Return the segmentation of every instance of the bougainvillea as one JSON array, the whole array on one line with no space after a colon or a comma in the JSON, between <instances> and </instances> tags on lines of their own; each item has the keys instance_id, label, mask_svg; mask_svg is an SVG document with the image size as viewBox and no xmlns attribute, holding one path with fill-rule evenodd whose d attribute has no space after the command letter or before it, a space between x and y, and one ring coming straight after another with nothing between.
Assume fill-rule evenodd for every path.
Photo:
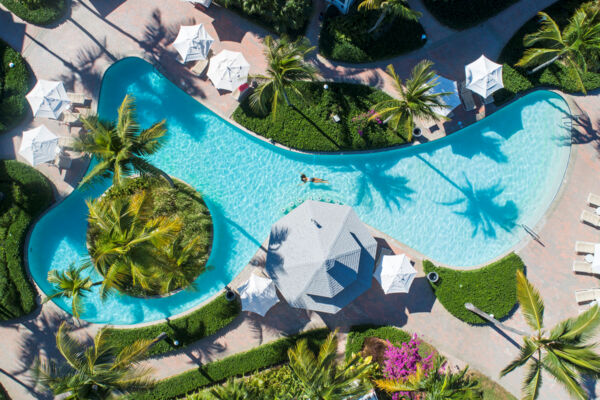
<instances>
[{"instance_id":1,"label":"bougainvillea","mask_svg":"<svg viewBox=\"0 0 600 400\"><path fill-rule=\"evenodd\" d=\"M369 123L373 121L380 125L383 123L379 115L375 110L372 109L367 112L358 115L352 118L352 122L357 123L358 127L357 131L360 136L363 136L364 131Z\"/></svg>"}]
</instances>

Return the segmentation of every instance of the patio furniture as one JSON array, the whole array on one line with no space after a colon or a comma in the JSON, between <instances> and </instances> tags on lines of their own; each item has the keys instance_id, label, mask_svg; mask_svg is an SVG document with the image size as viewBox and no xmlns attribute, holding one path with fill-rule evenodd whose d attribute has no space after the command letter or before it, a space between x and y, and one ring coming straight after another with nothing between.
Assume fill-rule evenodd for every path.
<instances>
[{"instance_id":1,"label":"patio furniture","mask_svg":"<svg viewBox=\"0 0 600 400\"><path fill-rule=\"evenodd\" d=\"M72 160L69 156L68 154L63 151L61 151L57 156L55 160L55 164L59 169L60 170L66 169L70 169L72 165Z\"/></svg>"},{"instance_id":2,"label":"patio furniture","mask_svg":"<svg viewBox=\"0 0 600 400\"><path fill-rule=\"evenodd\" d=\"M209 63L209 59L208 58L203 60L198 60L191 69L190 72L195 75L199 77L203 76Z\"/></svg>"},{"instance_id":3,"label":"patio furniture","mask_svg":"<svg viewBox=\"0 0 600 400\"><path fill-rule=\"evenodd\" d=\"M213 84L217 89L224 90L233 91L241 85L247 82L250 65L240 52L235 52L227 50L223 50L212 58L208 70L207 75Z\"/></svg>"},{"instance_id":4,"label":"patio furniture","mask_svg":"<svg viewBox=\"0 0 600 400\"><path fill-rule=\"evenodd\" d=\"M466 88L478 94L485 99L489 98L491 94L500 89L503 88L502 71L503 66L500 64L494 63L483 55L481 55L477 60L465 66L465 72L466 80L465 84Z\"/></svg>"},{"instance_id":5,"label":"patio furniture","mask_svg":"<svg viewBox=\"0 0 600 400\"><path fill-rule=\"evenodd\" d=\"M30 105L34 117L43 117L53 119L58 119L63 112L71 106L71 101L68 97L62 82L58 81L53 81L39 80L31 91L25 96Z\"/></svg>"},{"instance_id":6,"label":"patio furniture","mask_svg":"<svg viewBox=\"0 0 600 400\"><path fill-rule=\"evenodd\" d=\"M598 215L589 211L585 210L583 210L581 215L580 218L581 222L591 225L597 228L600 227L600 215Z\"/></svg>"},{"instance_id":7,"label":"patio furniture","mask_svg":"<svg viewBox=\"0 0 600 400\"><path fill-rule=\"evenodd\" d=\"M178 34L175 40L172 44L179 54L179 61L184 64L191 61L201 60L205 60L208 56L212 44L214 40L206 31L203 24L199 24L191 26L181 26Z\"/></svg>"},{"instance_id":8,"label":"patio furniture","mask_svg":"<svg viewBox=\"0 0 600 400\"><path fill-rule=\"evenodd\" d=\"M458 85L459 91L459 96L464 107L465 111L471 111L476 109L476 107L473 96L472 92L466 88L466 86L464 82L460 82Z\"/></svg>"},{"instance_id":9,"label":"patio furniture","mask_svg":"<svg viewBox=\"0 0 600 400\"><path fill-rule=\"evenodd\" d=\"M595 243L589 242L580 241L576 241L575 248L576 253L581 254L593 254L595 250Z\"/></svg>"},{"instance_id":10,"label":"patio furniture","mask_svg":"<svg viewBox=\"0 0 600 400\"><path fill-rule=\"evenodd\" d=\"M584 303L594 301L596 300L598 294L600 294L600 289L585 289L581 290L576 290L575 295L577 303Z\"/></svg>"},{"instance_id":11,"label":"patio furniture","mask_svg":"<svg viewBox=\"0 0 600 400\"><path fill-rule=\"evenodd\" d=\"M72 106L77 106L81 107L86 106L87 99L83 93L75 93L67 92L67 95L70 101Z\"/></svg>"},{"instance_id":12,"label":"patio furniture","mask_svg":"<svg viewBox=\"0 0 600 400\"><path fill-rule=\"evenodd\" d=\"M251 89L248 83L244 83L237 88L232 93L233 98L237 100L239 102L243 101L246 96L250 93Z\"/></svg>"},{"instance_id":13,"label":"patio furniture","mask_svg":"<svg viewBox=\"0 0 600 400\"><path fill-rule=\"evenodd\" d=\"M591 264L585 261L575 260L573 263L573 272L578 273L593 274L593 269Z\"/></svg>"},{"instance_id":14,"label":"patio furniture","mask_svg":"<svg viewBox=\"0 0 600 400\"><path fill-rule=\"evenodd\" d=\"M588 205L595 207L600 207L600 196L592 193L589 193L587 200Z\"/></svg>"},{"instance_id":15,"label":"patio furniture","mask_svg":"<svg viewBox=\"0 0 600 400\"><path fill-rule=\"evenodd\" d=\"M59 149L58 146L59 138L44 125L42 125L33 129L23 132L22 139L19 150L19 155L24 158L27 162L33 166L39 165L47 162L51 162L54 160Z\"/></svg>"}]
</instances>

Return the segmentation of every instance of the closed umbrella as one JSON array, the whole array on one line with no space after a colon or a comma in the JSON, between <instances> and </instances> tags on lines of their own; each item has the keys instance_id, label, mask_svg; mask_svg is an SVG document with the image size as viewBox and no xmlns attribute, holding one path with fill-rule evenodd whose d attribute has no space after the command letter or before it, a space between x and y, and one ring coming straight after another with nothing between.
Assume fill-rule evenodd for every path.
<instances>
[{"instance_id":1,"label":"closed umbrella","mask_svg":"<svg viewBox=\"0 0 600 400\"><path fill-rule=\"evenodd\" d=\"M437 85L431 89L431 93L449 93L449 94L442 96L442 101L449 107L441 107L435 109L436 113L444 116L448 116L452 112L454 108L461 104L458 92L457 82L438 75L436 75L437 81L436 79Z\"/></svg>"},{"instance_id":2,"label":"closed umbrella","mask_svg":"<svg viewBox=\"0 0 600 400\"><path fill-rule=\"evenodd\" d=\"M379 282L385 294L392 293L408 293L417 272L411 264L409 258L404 254L398 255L383 255L378 262L374 275Z\"/></svg>"},{"instance_id":3,"label":"closed umbrella","mask_svg":"<svg viewBox=\"0 0 600 400\"><path fill-rule=\"evenodd\" d=\"M214 40L206 31L202 23L194 26L181 26L178 35L172 45L177 50L181 57L183 63L186 63L190 61L203 60L207 58L211 46Z\"/></svg>"},{"instance_id":4,"label":"closed umbrella","mask_svg":"<svg viewBox=\"0 0 600 400\"><path fill-rule=\"evenodd\" d=\"M279 302L274 283L271 279L260 277L255 274L251 274L249 280L237 289L239 293L242 305L242 310L253 312L262 316L265 316L268 311L276 304Z\"/></svg>"},{"instance_id":5,"label":"closed umbrella","mask_svg":"<svg viewBox=\"0 0 600 400\"><path fill-rule=\"evenodd\" d=\"M466 83L466 87L470 90L478 94L484 98L486 98L499 89L503 88L502 73L502 65L492 62L483 55L472 63L465 66Z\"/></svg>"},{"instance_id":6,"label":"closed umbrella","mask_svg":"<svg viewBox=\"0 0 600 400\"><path fill-rule=\"evenodd\" d=\"M249 63L246 60L241 53L227 50L223 50L211 59L207 75L217 89L233 91L246 82L250 67Z\"/></svg>"},{"instance_id":7,"label":"closed umbrella","mask_svg":"<svg viewBox=\"0 0 600 400\"><path fill-rule=\"evenodd\" d=\"M39 80L36 84L32 91L27 94L26 97L31 107L34 117L42 117L56 119L62 114L62 112L70 107L71 101L67 95L62 82L56 81Z\"/></svg>"},{"instance_id":8,"label":"closed umbrella","mask_svg":"<svg viewBox=\"0 0 600 400\"><path fill-rule=\"evenodd\" d=\"M23 136L19 152L20 155L27 160L30 164L34 166L54 160L59 149L58 146L58 137L43 125L36 128L23 132Z\"/></svg>"}]
</instances>

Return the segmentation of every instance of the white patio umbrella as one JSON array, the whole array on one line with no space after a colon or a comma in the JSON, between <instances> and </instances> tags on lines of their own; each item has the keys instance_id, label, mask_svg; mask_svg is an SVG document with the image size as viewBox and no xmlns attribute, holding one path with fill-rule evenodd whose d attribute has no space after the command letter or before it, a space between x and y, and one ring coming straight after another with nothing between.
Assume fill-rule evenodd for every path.
<instances>
[{"instance_id":1,"label":"white patio umbrella","mask_svg":"<svg viewBox=\"0 0 600 400\"><path fill-rule=\"evenodd\" d=\"M404 254L398 255L383 255L379 260L374 275L379 282L385 294L392 293L408 293L411 285L417 273L417 272L411 264L409 258Z\"/></svg>"},{"instance_id":2,"label":"white patio umbrella","mask_svg":"<svg viewBox=\"0 0 600 400\"><path fill-rule=\"evenodd\" d=\"M19 150L19 154L34 166L54 160L59 150L58 143L58 137L43 125L39 126L39 127L23 132L22 142Z\"/></svg>"},{"instance_id":3,"label":"white patio umbrella","mask_svg":"<svg viewBox=\"0 0 600 400\"><path fill-rule=\"evenodd\" d=\"M502 73L502 65L492 62L483 55L475 61L465 66L466 83L466 87L470 90L478 94L484 98L486 98L499 89L503 88Z\"/></svg>"},{"instance_id":4,"label":"white patio umbrella","mask_svg":"<svg viewBox=\"0 0 600 400\"><path fill-rule=\"evenodd\" d=\"M444 116L448 116L452 111L456 107L461 104L461 102L458 93L458 89L457 82L446 78L436 74L437 81L436 79L437 84L431 91L431 93L451 93L442 97L443 102L449 107L443 107L435 109L437 113Z\"/></svg>"},{"instance_id":5,"label":"white patio umbrella","mask_svg":"<svg viewBox=\"0 0 600 400\"><path fill-rule=\"evenodd\" d=\"M178 35L172 45L177 50L181 57L184 64L190 61L203 60L207 58L211 46L214 40L206 31L202 23L194 26L181 26Z\"/></svg>"},{"instance_id":6,"label":"white patio umbrella","mask_svg":"<svg viewBox=\"0 0 600 400\"><path fill-rule=\"evenodd\" d=\"M218 89L233 91L241 85L246 83L250 66L241 53L227 50L223 50L211 59L207 74L208 78L212 81L213 85Z\"/></svg>"},{"instance_id":7,"label":"white patio umbrella","mask_svg":"<svg viewBox=\"0 0 600 400\"><path fill-rule=\"evenodd\" d=\"M67 95L62 82L56 81L39 80L31 91L26 96L27 99L32 109L34 117L42 117L56 119L62 114L62 112L70 107L71 101Z\"/></svg>"},{"instance_id":8,"label":"white patio umbrella","mask_svg":"<svg viewBox=\"0 0 600 400\"><path fill-rule=\"evenodd\" d=\"M280 301L276 293L276 288L273 281L270 279L251 274L249 280L237 289L239 293L242 305L242 310L246 311L250 311L263 316L277 303Z\"/></svg>"}]
</instances>

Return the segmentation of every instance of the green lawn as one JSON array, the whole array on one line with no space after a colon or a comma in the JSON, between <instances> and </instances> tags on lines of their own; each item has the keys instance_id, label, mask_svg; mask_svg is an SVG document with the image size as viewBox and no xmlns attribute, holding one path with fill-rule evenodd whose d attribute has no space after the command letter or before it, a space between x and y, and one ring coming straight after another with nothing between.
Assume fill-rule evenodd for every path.
<instances>
[{"instance_id":1,"label":"green lawn","mask_svg":"<svg viewBox=\"0 0 600 400\"><path fill-rule=\"evenodd\" d=\"M7 8L22 19L30 23L37 25L48 25L60 19L65 13L68 4L67 0L38 0L39 5L33 5L29 6L28 3L36 3L35 1L7 0L0 0L1 3Z\"/></svg>"},{"instance_id":2,"label":"green lawn","mask_svg":"<svg viewBox=\"0 0 600 400\"><path fill-rule=\"evenodd\" d=\"M30 88L30 73L26 63L19 53L0 39L0 58L2 61L0 67L0 133L4 132L16 125L22 120L26 113L28 105L25 96ZM14 67L10 69L9 64L14 62Z\"/></svg>"},{"instance_id":3,"label":"green lawn","mask_svg":"<svg viewBox=\"0 0 600 400\"><path fill-rule=\"evenodd\" d=\"M366 116L375 104L390 97L383 92L363 85L343 83L328 83L330 89L324 90L322 82L298 82L297 87L304 95L303 99L293 92L288 93L294 107L289 107L284 104L279 106L274 120L271 115L261 116L254 113L249 106L248 99L244 100L233 114L233 119L248 129L260 135L292 148L309 151L322 151L327 152L345 150L361 150L388 147L406 143L406 136L403 132L398 135L385 125L373 121L366 123ZM337 123L331 118L331 114L338 114L341 120Z\"/></svg>"},{"instance_id":4,"label":"green lawn","mask_svg":"<svg viewBox=\"0 0 600 400\"><path fill-rule=\"evenodd\" d=\"M535 32L539 26L539 17L536 16L530 20L519 30L513 36L503 49L498 61L504 64L503 73L503 80L505 88L495 93L494 98L497 105L501 104L513 98L517 93L540 86L557 88L565 92L572 93L581 91L573 74L569 72L559 63L555 63L533 74L528 74L524 68L515 68L514 64L521 58L525 49L523 45L523 38L526 34ZM565 25L578 7L587 1L579 0L560 0L544 10L561 26ZM600 73L594 72L588 72L584 78L584 84L587 90L592 90L600 88Z\"/></svg>"},{"instance_id":5,"label":"green lawn","mask_svg":"<svg viewBox=\"0 0 600 400\"><path fill-rule=\"evenodd\" d=\"M516 292L516 270L525 268L522 261L516 254L512 253L500 260L479 269L463 271L441 267L437 267L427 260L423 264L425 273L437 272L440 278L438 282L431 285L438 300L452 315L470 324L482 324L488 322L465 308L464 304L469 302L484 311L500 319L508 315L517 303Z\"/></svg>"},{"instance_id":6,"label":"green lawn","mask_svg":"<svg viewBox=\"0 0 600 400\"><path fill-rule=\"evenodd\" d=\"M25 164L12 160L0 160L0 191L5 196L0 202L0 294L0 319L5 320L18 317L32 312L36 307L36 293L26 273L23 260L24 242L26 234L33 220L49 207L53 201L53 194L50 184L44 176L33 168Z\"/></svg>"},{"instance_id":7,"label":"green lawn","mask_svg":"<svg viewBox=\"0 0 600 400\"><path fill-rule=\"evenodd\" d=\"M440 22L445 25L454 29L461 30L480 24L503 10L519 0L422 0L430 13Z\"/></svg>"},{"instance_id":8,"label":"green lawn","mask_svg":"<svg viewBox=\"0 0 600 400\"><path fill-rule=\"evenodd\" d=\"M322 55L332 60L353 63L361 63L394 57L401 54L409 52L421 47L426 43L420 38L425 31L419 22L398 18L387 17L379 28L372 34L367 31L373 26L380 15L380 11L357 11L358 0L348 15L341 15L334 6L327 9L336 11L326 13L323 23L319 40L319 50Z\"/></svg>"}]
</instances>

